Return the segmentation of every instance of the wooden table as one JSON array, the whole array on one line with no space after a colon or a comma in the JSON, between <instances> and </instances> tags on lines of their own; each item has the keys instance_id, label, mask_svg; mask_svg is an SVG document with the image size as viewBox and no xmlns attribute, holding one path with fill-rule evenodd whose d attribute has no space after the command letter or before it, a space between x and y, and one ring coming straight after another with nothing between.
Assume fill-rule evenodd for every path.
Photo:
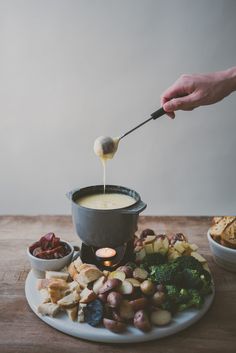
<instances>
[{"instance_id":1,"label":"wooden table","mask_svg":"<svg viewBox=\"0 0 236 353\"><path fill-rule=\"evenodd\" d=\"M26 254L26 247L47 232L52 231L74 244L78 243L78 239L73 230L70 216L0 216L0 353L26 353L31 352L38 353L82 352L91 353L95 352L110 353L139 353L143 352L174 353L205 352L224 353L236 351L236 336L235 332L236 312L236 275L225 271L215 265L209 250L206 233L211 221L209 217L140 217L139 229L152 228L158 232L182 232L188 235L189 240L195 243L200 247L200 251L208 260L216 285L216 294L214 302L207 314L197 323L191 327L173 336L159 340L138 344L115 345L89 342L68 336L50 327L40 320L30 309L25 298L24 289L25 280L30 269Z\"/></svg>"}]
</instances>

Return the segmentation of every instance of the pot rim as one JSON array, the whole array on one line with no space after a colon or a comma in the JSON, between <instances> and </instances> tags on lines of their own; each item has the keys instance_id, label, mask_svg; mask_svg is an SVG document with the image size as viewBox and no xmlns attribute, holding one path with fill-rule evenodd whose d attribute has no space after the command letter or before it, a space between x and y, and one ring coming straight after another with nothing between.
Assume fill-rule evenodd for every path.
<instances>
[{"instance_id":1,"label":"pot rim","mask_svg":"<svg viewBox=\"0 0 236 353\"><path fill-rule=\"evenodd\" d=\"M90 195L100 193L100 191L103 191L104 185L93 185L85 187L74 189L71 191L67 193L67 196L72 203L74 205L89 212L93 212L95 211L101 213L121 212L124 211L124 213L131 211L135 208L140 204L145 208L146 208L146 204L142 201L140 196L139 193L132 189L119 185L112 185L108 184L110 185L106 185L106 190L110 193L126 194L132 197L136 200L132 205L125 207L113 209L95 209L86 207L76 203L76 201L74 197L74 195L80 193L80 192L84 192L83 196L87 194L86 191L88 191L88 195ZM113 188L117 190L112 190ZM120 192L117 191L120 190ZM123 190L124 192L121 191Z\"/></svg>"}]
</instances>

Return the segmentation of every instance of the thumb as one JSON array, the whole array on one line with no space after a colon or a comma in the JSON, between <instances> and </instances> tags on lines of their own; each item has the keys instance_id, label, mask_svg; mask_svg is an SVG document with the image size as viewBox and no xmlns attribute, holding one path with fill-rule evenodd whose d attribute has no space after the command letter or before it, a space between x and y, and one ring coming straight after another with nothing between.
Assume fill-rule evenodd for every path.
<instances>
[{"instance_id":1,"label":"thumb","mask_svg":"<svg viewBox=\"0 0 236 353\"><path fill-rule=\"evenodd\" d=\"M194 108L195 99L193 94L189 94L191 95L183 96L185 97L174 98L164 104L163 107L166 112L172 112L178 110L188 110L192 108Z\"/></svg>"}]
</instances>

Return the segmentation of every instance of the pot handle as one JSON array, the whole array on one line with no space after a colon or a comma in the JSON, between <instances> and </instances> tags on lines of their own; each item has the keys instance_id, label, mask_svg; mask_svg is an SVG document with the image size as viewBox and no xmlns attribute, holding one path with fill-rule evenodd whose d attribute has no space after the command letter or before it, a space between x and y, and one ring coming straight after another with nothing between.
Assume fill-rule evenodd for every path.
<instances>
[{"instance_id":1,"label":"pot handle","mask_svg":"<svg viewBox=\"0 0 236 353\"><path fill-rule=\"evenodd\" d=\"M121 210L122 215L123 214L138 214L142 212L147 206L146 202L145 204L141 199L134 207L130 209L127 209Z\"/></svg>"},{"instance_id":2,"label":"pot handle","mask_svg":"<svg viewBox=\"0 0 236 353\"><path fill-rule=\"evenodd\" d=\"M66 197L70 200L72 200L73 191L70 191L66 193Z\"/></svg>"},{"instance_id":3,"label":"pot handle","mask_svg":"<svg viewBox=\"0 0 236 353\"><path fill-rule=\"evenodd\" d=\"M78 191L78 189L74 189L66 193L66 196L71 202L73 194L77 191Z\"/></svg>"}]
</instances>

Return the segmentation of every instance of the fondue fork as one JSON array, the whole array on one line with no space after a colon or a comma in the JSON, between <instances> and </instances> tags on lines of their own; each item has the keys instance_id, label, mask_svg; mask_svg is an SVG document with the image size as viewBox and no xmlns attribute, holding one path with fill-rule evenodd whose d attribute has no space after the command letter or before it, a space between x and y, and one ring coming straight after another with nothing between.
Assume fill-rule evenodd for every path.
<instances>
[{"instance_id":1,"label":"fondue fork","mask_svg":"<svg viewBox=\"0 0 236 353\"><path fill-rule=\"evenodd\" d=\"M160 117L167 113L161 108L151 114L151 117L146 120L122 135L118 137L114 138L107 136L102 136L96 139L94 144L94 148L95 154L96 154L102 159L112 159L118 147L118 145L121 139L122 139L151 120L155 120Z\"/></svg>"},{"instance_id":2,"label":"fondue fork","mask_svg":"<svg viewBox=\"0 0 236 353\"><path fill-rule=\"evenodd\" d=\"M148 122L152 120L156 120L158 118L162 116L166 113L163 108L161 108L159 109L150 115L152 116L146 120L130 130L122 135L118 138L119 140L119 142L122 138L126 137L126 136L134 131Z\"/></svg>"}]
</instances>

